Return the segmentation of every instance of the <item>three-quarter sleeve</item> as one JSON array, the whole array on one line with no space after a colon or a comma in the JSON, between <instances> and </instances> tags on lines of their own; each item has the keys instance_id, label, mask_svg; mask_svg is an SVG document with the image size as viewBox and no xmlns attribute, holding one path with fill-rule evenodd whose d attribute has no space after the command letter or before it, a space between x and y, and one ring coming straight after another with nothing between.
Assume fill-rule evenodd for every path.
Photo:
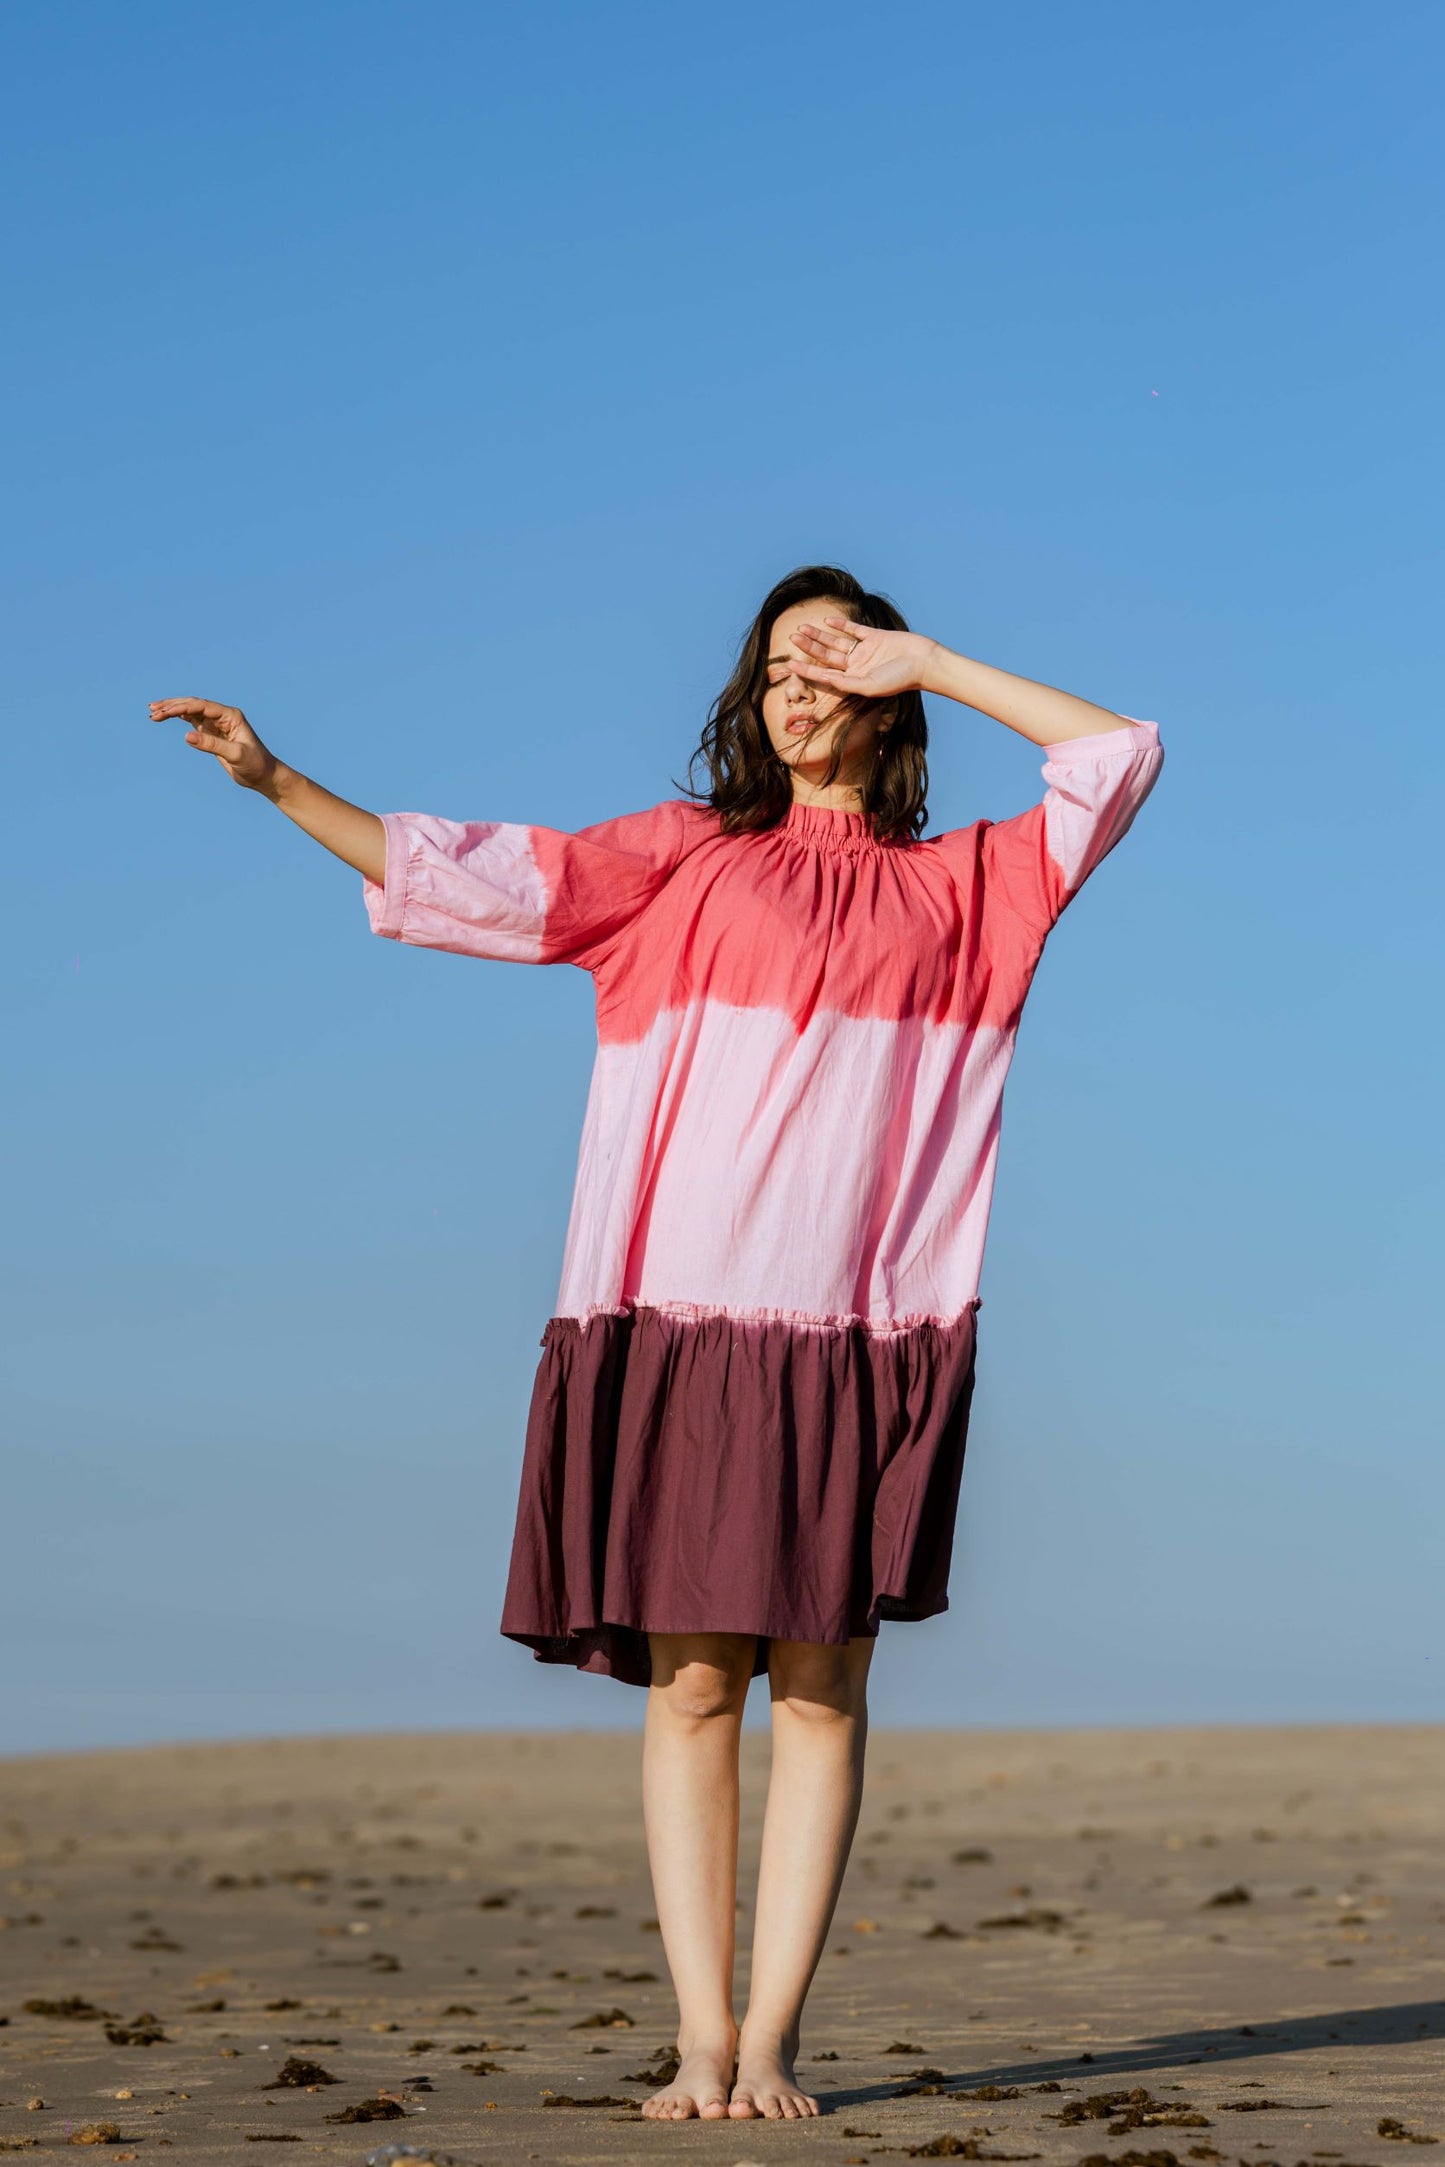
<instances>
[{"instance_id":1,"label":"three-quarter sleeve","mask_svg":"<svg viewBox=\"0 0 1445 2167\"><path fill-rule=\"evenodd\" d=\"M1125 717L1121 727L1047 746L1042 772L1047 789L1041 801L1015 817L986 825L981 838L985 887L1002 898L1036 933L1047 933L1090 874L1123 837L1156 782L1164 758L1157 723Z\"/></svg>"},{"instance_id":2,"label":"three-quarter sleeve","mask_svg":"<svg viewBox=\"0 0 1445 2167\"><path fill-rule=\"evenodd\" d=\"M678 800L571 832L508 822L456 822L432 815L399 812L382 815L386 848L384 878L379 884L363 876L363 894L372 930L382 937L479 958L533 963L570 962L590 970L664 886L685 848L685 805Z\"/></svg>"}]
</instances>

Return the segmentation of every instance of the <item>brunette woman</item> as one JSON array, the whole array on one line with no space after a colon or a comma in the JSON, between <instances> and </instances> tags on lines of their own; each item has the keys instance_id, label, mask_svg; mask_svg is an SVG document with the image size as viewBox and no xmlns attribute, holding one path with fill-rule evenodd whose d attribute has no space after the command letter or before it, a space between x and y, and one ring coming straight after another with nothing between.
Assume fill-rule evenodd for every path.
<instances>
[{"instance_id":1,"label":"brunette woman","mask_svg":"<svg viewBox=\"0 0 1445 2167\"><path fill-rule=\"evenodd\" d=\"M1007 1075L1025 999L1050 929L1150 794L1164 759L1156 726L951 651L837 566L811 566L783 578L762 603L694 755L707 787L578 830L359 809L282 763L236 708L192 697L153 702L151 716L186 720L186 738L361 874L371 926L380 936L478 958L578 965L594 978L599 1041L555 1311L542 1333L501 1630L539 1657L646 1688L643 1809L659 1919L679 2006L679 2072L643 2106L653 2118L798 2118L819 2112L794 2075L802 2015L856 1829L863 1780L867 1673L881 1620L919 1620L944 1611L975 1364L980 1279ZM1041 749L1044 795L1023 814L926 835L926 692L991 716ZM767 1677L774 1734L747 2008L739 2030L733 2004L740 1725L751 1678Z\"/></svg>"}]
</instances>

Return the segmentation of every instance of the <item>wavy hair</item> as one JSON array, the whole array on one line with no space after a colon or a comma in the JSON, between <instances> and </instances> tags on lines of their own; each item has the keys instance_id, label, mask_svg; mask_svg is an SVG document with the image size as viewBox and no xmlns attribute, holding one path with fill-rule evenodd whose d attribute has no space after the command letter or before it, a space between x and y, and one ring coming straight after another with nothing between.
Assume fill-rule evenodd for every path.
<instances>
[{"instance_id":1,"label":"wavy hair","mask_svg":"<svg viewBox=\"0 0 1445 2167\"><path fill-rule=\"evenodd\" d=\"M886 597L866 591L853 575L837 566L813 565L794 570L772 587L743 639L731 677L710 708L700 744L689 761L685 795L719 813L723 834L772 829L785 819L794 796L788 766L774 750L762 714L769 644L776 619L795 604L827 600L853 621L872 628L908 631L906 620ZM927 821L927 728L921 692L915 690L872 700L843 695L829 720L844 719L823 786L834 781L860 718L892 709L896 717L881 742L881 752L863 788L863 810L870 816L876 840L903 843L916 841ZM708 787L695 788L691 778L700 761L707 768Z\"/></svg>"}]
</instances>

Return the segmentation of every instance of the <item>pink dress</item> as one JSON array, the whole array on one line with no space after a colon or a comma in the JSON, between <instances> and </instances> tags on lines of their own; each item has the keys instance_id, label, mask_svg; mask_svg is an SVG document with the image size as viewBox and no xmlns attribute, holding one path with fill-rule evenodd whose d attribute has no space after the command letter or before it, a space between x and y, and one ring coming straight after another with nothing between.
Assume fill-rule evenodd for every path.
<instances>
[{"instance_id":1,"label":"pink dress","mask_svg":"<svg viewBox=\"0 0 1445 2167\"><path fill-rule=\"evenodd\" d=\"M978 1292L999 1144L1002 1097L1025 999L1048 933L1079 886L1126 832L1163 765L1157 725L1125 717L1119 728L1050 747L1042 800L1019 815L901 844L875 841L868 815L795 805L771 831L725 837L712 810L676 799L577 831L388 813L384 883L363 883L371 927L381 936L482 959L579 965L594 977L598 1042L556 1307L541 1339L501 1630L547 1660L647 1684L649 1631L756 1633L759 1672L771 1637L836 1644L944 1610L974 1371Z\"/></svg>"}]
</instances>

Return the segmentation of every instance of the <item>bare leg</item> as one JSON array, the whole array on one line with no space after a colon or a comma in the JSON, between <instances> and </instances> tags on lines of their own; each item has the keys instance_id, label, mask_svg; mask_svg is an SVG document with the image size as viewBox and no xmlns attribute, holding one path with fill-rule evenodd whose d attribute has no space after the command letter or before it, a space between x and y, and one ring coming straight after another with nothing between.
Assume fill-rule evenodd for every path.
<instances>
[{"instance_id":1,"label":"bare leg","mask_svg":"<svg viewBox=\"0 0 1445 2167\"><path fill-rule=\"evenodd\" d=\"M843 1648L774 1640L770 1650L773 1756L763 1835L749 2004L740 2035L737 2076L728 2111L733 2118L805 2118L819 2113L818 2101L799 2088L794 2073L803 2004L823 1948L845 1871L861 1803L867 1729L866 1680L875 1640L861 1637Z\"/></svg>"},{"instance_id":2,"label":"bare leg","mask_svg":"<svg viewBox=\"0 0 1445 2167\"><path fill-rule=\"evenodd\" d=\"M651 1870L664 1947L679 2004L679 2071L674 2081L642 2103L643 2115L661 2119L726 2118L734 2073L737 2033L733 2002L739 1800L739 1743L743 1709L757 1648L753 1636L722 1634L672 1635L650 1635L654 1682L649 1690L643 1750L643 1806Z\"/></svg>"}]
</instances>

